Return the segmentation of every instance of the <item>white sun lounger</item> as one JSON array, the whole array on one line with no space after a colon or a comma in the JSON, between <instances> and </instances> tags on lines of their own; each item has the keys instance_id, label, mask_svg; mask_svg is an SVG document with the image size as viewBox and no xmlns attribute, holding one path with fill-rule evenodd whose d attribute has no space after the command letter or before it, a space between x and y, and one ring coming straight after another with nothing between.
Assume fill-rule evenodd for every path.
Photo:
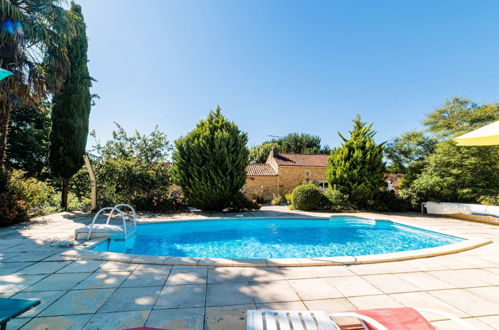
<instances>
[{"instance_id":1,"label":"white sun lounger","mask_svg":"<svg viewBox=\"0 0 499 330\"><path fill-rule=\"evenodd\" d=\"M339 330L340 326L334 322L332 318L339 317L347 317L356 318L365 329L376 329L380 330L397 329L394 321L394 327L386 328L386 319L377 321L374 317L378 318L381 314L372 313L372 311L395 311L389 319L391 324L394 317L398 319L402 316L397 317L397 312L409 313L411 324L419 329L426 329L433 328L419 312L426 312L436 314L450 320L461 326L455 329L464 329L473 330L474 328L459 318L449 313L431 309L421 308L416 309L412 308L395 308L389 309L368 310L355 312L327 313L323 311L300 311L278 310L247 310L247 330ZM384 321L385 325L379 323ZM406 321L401 323L407 325ZM363 313L368 314L369 316L362 314Z\"/></svg>"},{"instance_id":2,"label":"white sun lounger","mask_svg":"<svg viewBox=\"0 0 499 330\"><path fill-rule=\"evenodd\" d=\"M341 328L330 318L336 314L333 314L328 315L325 311L297 311L275 310L248 310L247 315L247 330L302 330L337 330ZM339 316L351 316L368 322L380 330L389 330L374 319L355 313L339 313Z\"/></svg>"}]
</instances>

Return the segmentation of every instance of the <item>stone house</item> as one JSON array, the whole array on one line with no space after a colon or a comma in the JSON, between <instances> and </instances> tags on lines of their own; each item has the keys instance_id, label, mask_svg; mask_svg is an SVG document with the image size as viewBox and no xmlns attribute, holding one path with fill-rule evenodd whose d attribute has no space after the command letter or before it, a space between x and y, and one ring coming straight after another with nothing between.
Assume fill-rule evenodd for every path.
<instances>
[{"instance_id":1,"label":"stone house","mask_svg":"<svg viewBox=\"0 0 499 330\"><path fill-rule=\"evenodd\" d=\"M312 183L317 185L323 189L327 189L326 169L327 159L329 155L315 155L279 153L275 146L271 151L265 164L249 164L246 170L247 178L244 190L247 196L251 198L258 196L270 200L275 195L283 196L288 193L292 192L295 187L302 184Z\"/></svg>"},{"instance_id":2,"label":"stone house","mask_svg":"<svg viewBox=\"0 0 499 330\"><path fill-rule=\"evenodd\" d=\"M327 159L330 155L291 154L283 153L279 153L275 146L269 154L265 164L249 164L246 169L246 173L247 177L245 187L242 189L249 198L260 197L267 200L271 200L274 196L278 195L283 196L288 193L292 192L295 187L302 184L312 183L325 190L329 187L326 176ZM385 185L384 189L396 191L401 174L385 174Z\"/></svg>"}]
</instances>

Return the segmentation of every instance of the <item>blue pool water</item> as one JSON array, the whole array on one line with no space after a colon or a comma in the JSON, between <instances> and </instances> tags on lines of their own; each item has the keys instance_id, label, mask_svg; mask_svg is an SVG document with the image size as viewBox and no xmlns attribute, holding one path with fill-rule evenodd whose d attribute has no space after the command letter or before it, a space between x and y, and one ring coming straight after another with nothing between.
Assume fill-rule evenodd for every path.
<instances>
[{"instance_id":1,"label":"blue pool water","mask_svg":"<svg viewBox=\"0 0 499 330\"><path fill-rule=\"evenodd\" d=\"M435 247L462 241L463 239L382 220L371 220L348 217L336 217L328 219L259 219L192 221L149 224L141 224L137 226L137 235L126 242L118 240L107 240L94 247L93 250L149 255L225 258L290 258L315 257L355 256L387 253Z\"/></svg>"}]
</instances>

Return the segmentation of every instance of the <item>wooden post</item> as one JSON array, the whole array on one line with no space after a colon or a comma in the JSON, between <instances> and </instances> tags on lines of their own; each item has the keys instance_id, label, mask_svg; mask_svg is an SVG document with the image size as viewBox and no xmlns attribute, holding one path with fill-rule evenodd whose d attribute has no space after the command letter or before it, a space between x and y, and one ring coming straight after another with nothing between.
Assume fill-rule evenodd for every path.
<instances>
[{"instance_id":1,"label":"wooden post","mask_svg":"<svg viewBox=\"0 0 499 330\"><path fill-rule=\"evenodd\" d=\"M97 208L97 200L96 202L97 196L97 189L95 173L94 172L89 159L87 155L83 156L88 173L91 187L91 203L92 211L95 211Z\"/></svg>"}]
</instances>

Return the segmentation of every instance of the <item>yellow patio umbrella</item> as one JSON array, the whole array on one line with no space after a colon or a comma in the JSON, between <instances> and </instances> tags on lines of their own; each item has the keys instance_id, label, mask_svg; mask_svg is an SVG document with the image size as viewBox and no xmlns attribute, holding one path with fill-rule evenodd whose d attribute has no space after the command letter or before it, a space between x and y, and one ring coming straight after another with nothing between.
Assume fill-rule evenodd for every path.
<instances>
[{"instance_id":1,"label":"yellow patio umbrella","mask_svg":"<svg viewBox=\"0 0 499 330\"><path fill-rule=\"evenodd\" d=\"M478 146L499 145L499 121L494 122L494 123L487 125L475 130L462 135L453 139L458 145L465 146Z\"/></svg>"}]
</instances>

